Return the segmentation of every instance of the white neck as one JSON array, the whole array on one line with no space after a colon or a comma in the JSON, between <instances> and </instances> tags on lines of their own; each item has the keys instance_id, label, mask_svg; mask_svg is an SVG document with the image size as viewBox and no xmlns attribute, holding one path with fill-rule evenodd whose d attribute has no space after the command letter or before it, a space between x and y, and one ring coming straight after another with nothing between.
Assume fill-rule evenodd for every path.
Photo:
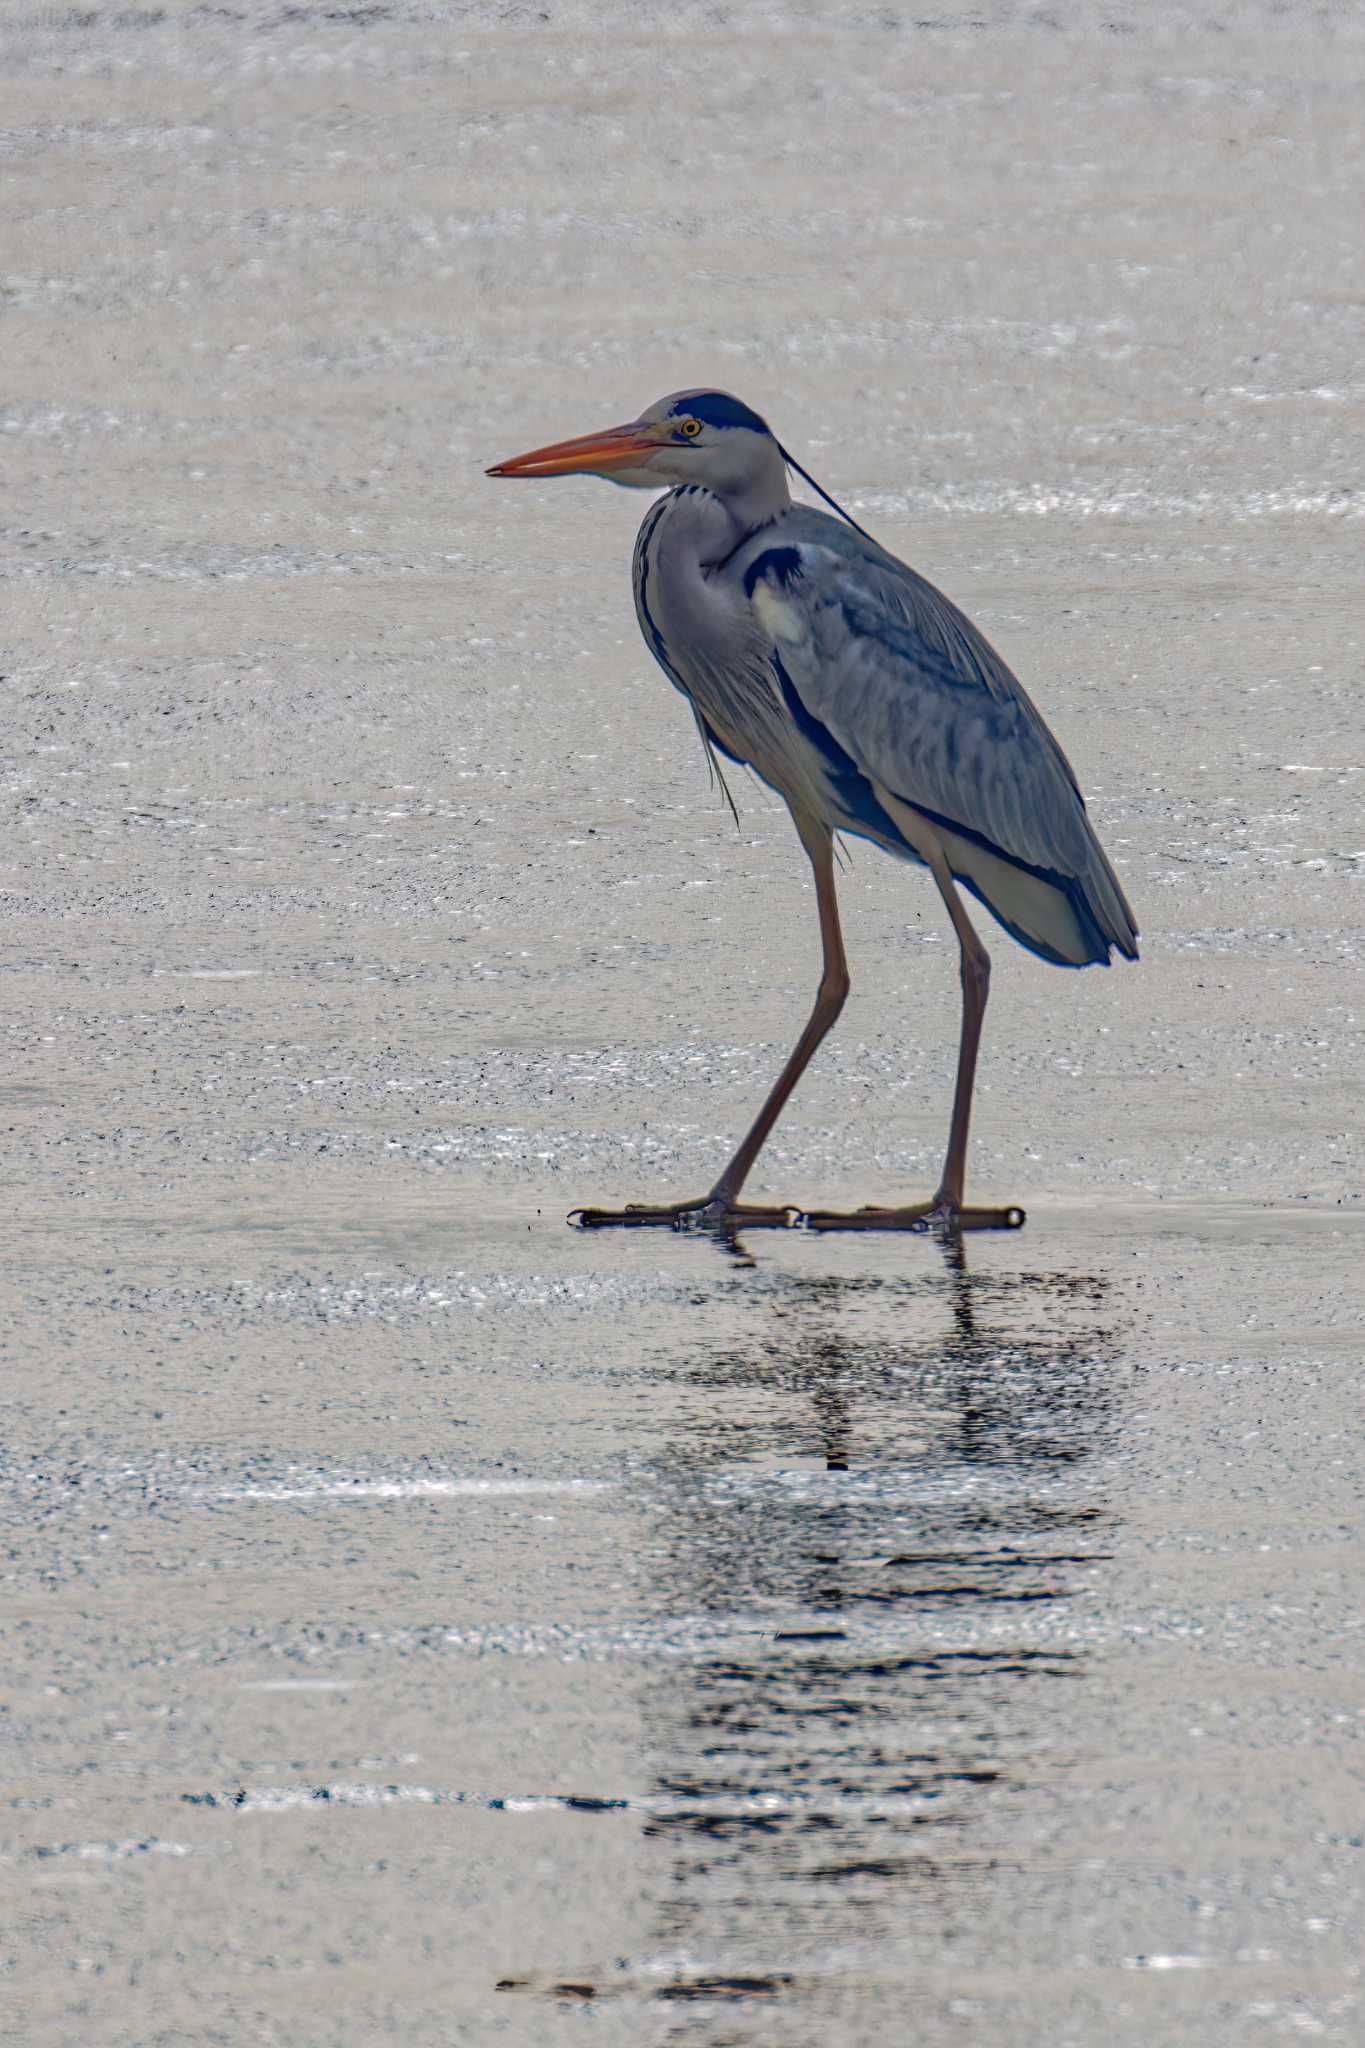
<instances>
[{"instance_id":1,"label":"white neck","mask_svg":"<svg viewBox=\"0 0 1365 2048\"><path fill-rule=\"evenodd\" d=\"M731 486L720 484L710 486L722 500L738 527L737 538L768 522L791 505L785 462L775 441L765 438L756 449L748 448L744 475Z\"/></svg>"}]
</instances>

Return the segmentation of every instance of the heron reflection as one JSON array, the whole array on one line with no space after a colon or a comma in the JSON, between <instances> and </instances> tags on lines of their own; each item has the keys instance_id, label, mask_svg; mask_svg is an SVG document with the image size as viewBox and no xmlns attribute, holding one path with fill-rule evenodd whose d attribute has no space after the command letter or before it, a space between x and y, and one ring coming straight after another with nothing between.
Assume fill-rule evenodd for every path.
<instances>
[{"instance_id":1,"label":"heron reflection","mask_svg":"<svg viewBox=\"0 0 1365 2048\"><path fill-rule=\"evenodd\" d=\"M700 1398L696 1426L663 1463L656 1596L661 1611L692 1617L711 1644L647 1683L642 1701L655 1782L643 1828L661 1996L691 2002L688 2040L732 2038L695 2032L707 2000L807 1993L860 1967L899 1970L919 1938L971 1923L1009 1833L1008 1804L1029 1789L1059 1686L1074 1684L1088 1668L1066 1625L1067 1602L1103 1564L1110 1513L1088 1469L1118 1428L1113 1311L1102 1281L1067 1274L972 1274L959 1241L944 1246L944 1269L922 1279L796 1278L774 1296L766 1334L683 1369Z\"/></svg>"}]
</instances>

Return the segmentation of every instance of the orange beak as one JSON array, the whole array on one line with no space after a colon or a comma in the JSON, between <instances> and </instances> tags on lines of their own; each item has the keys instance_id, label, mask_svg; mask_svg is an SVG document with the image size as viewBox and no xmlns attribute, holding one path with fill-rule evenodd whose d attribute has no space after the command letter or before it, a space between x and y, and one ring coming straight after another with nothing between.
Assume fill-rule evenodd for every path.
<instances>
[{"instance_id":1,"label":"orange beak","mask_svg":"<svg viewBox=\"0 0 1365 2048\"><path fill-rule=\"evenodd\" d=\"M605 474L632 467L658 450L662 437L655 426L632 423L539 448L497 464L486 471L487 476L539 478L578 473Z\"/></svg>"}]
</instances>

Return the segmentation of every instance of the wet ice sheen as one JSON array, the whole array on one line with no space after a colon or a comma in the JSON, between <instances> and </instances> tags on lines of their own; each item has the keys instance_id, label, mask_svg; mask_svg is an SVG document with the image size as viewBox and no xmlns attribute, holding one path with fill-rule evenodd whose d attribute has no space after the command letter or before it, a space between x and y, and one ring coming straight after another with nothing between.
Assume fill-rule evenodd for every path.
<instances>
[{"instance_id":1,"label":"wet ice sheen","mask_svg":"<svg viewBox=\"0 0 1365 2048\"><path fill-rule=\"evenodd\" d=\"M589 2025L600 2042L1218 2047L1362 2038L1360 1358L1360 660L1359 29L1348 8L934 8L639 9L165 4L9 10L6 76L6 615L5 1122L10 1190L0 1473L8 1792L0 1838L0 2010L24 2048L287 2041L295 2048L546 2041ZM966 605L1027 683L1075 761L1145 930L1140 969L1063 977L998 942L972 1161L980 1195L1028 1209L1028 1229L945 1265L937 1246L754 1238L748 1268L701 1239L584 1239L562 1227L574 1203L677 1198L709 1185L792 1039L817 975L815 924L787 820L771 794L734 780L743 831L710 796L686 713L638 645L627 570L640 501L584 483L498 491L481 472L501 452L623 417L656 391L709 381L739 390L876 534ZM838 1207L929 1192L954 1060L956 962L924 880L856 849L840 877L854 995L762 1161L756 1194Z\"/></svg>"},{"instance_id":2,"label":"wet ice sheen","mask_svg":"<svg viewBox=\"0 0 1365 2048\"><path fill-rule=\"evenodd\" d=\"M313 1483L231 1487L216 1492L210 1497L219 1502L387 1501L450 1498L472 1499L539 1494L594 1494L605 1490L605 1483L582 1480L502 1479L443 1477L372 1479L345 1477L327 1479L319 1476Z\"/></svg>"}]
</instances>

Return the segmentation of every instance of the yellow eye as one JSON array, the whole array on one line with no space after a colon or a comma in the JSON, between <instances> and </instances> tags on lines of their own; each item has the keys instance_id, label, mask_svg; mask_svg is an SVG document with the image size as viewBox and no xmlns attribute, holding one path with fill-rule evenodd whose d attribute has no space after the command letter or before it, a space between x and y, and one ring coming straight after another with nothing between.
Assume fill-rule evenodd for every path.
<instances>
[{"instance_id":1,"label":"yellow eye","mask_svg":"<svg viewBox=\"0 0 1365 2048\"><path fill-rule=\"evenodd\" d=\"M681 422L679 430L682 435L689 439L694 439L701 433L701 422L695 419L689 419Z\"/></svg>"}]
</instances>

